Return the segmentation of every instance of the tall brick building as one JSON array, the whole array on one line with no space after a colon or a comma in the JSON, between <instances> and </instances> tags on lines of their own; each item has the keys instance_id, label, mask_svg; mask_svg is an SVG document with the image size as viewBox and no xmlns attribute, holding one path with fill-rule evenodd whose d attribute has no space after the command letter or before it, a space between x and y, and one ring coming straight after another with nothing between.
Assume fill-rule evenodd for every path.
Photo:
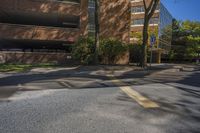
<instances>
[{"instance_id":1,"label":"tall brick building","mask_svg":"<svg viewBox=\"0 0 200 133\"><path fill-rule=\"evenodd\" d=\"M0 59L4 59L3 63L4 62L11 62L15 61L32 63L37 62L50 62L48 61L61 62L66 61L71 49L70 48L74 43L80 36L86 36L94 34L95 30L94 21L94 15L95 5L94 0L1 0L0 4ZM133 41L134 37L131 36L134 31L141 30L140 26L136 26L132 23L137 23L136 21L137 15L133 14L135 13L133 7L141 4L140 0L100 0L100 36L103 38L107 38L111 37L116 38L124 42L128 43Z\"/></svg>"}]
</instances>

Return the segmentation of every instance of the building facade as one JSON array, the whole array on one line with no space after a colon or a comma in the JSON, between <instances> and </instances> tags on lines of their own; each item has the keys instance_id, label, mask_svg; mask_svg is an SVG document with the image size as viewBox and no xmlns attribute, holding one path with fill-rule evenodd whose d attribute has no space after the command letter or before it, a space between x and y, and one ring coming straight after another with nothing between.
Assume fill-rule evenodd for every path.
<instances>
[{"instance_id":1,"label":"building facade","mask_svg":"<svg viewBox=\"0 0 200 133\"><path fill-rule=\"evenodd\" d=\"M52 56L60 58L64 58L63 53L70 53L70 48L78 38L82 36L84 37L94 33L95 29L94 22L94 15L95 5L94 0L1 0L0 3L0 52L1 59L6 59L6 61L0 61L3 62L12 62L13 60L17 60L26 59L26 57L31 57L39 62L43 62L43 61L38 59L38 55L47 55L44 57L44 62L49 60L52 59ZM113 37L125 42L129 42L129 24L130 14L128 14L130 3L129 5L129 0L114 0L110 1L101 1L100 14L100 37ZM15 59L12 56L14 51ZM62 54L62 57L57 56ZM31 62L29 58L29 62Z\"/></svg>"},{"instance_id":2,"label":"building facade","mask_svg":"<svg viewBox=\"0 0 200 133\"><path fill-rule=\"evenodd\" d=\"M35 61L42 62L46 62L51 59L55 60L63 60L65 61L71 50L71 47L79 37L85 37L90 35L94 35L95 29L95 0L1 0L0 5L0 59L5 59L7 60L2 62L12 62L13 60L26 60L27 56L30 63ZM133 43L138 42L137 33L142 31L143 13L142 3L141 0L100 0L100 38L115 38L126 43ZM158 24L159 20L163 17L162 21L165 22L165 15L160 13L161 8L155 12L150 28L157 27L159 30L159 36L165 38L160 29L166 26ZM162 41L162 47L158 45L161 49L167 41ZM165 10L165 14L167 10L163 7L162 10ZM13 57L13 53L15 53L15 58ZM38 55L42 56L40 59ZM63 55L60 58L59 55ZM128 58L126 62L128 64Z\"/></svg>"},{"instance_id":3,"label":"building facade","mask_svg":"<svg viewBox=\"0 0 200 133\"><path fill-rule=\"evenodd\" d=\"M77 40L79 36L87 36L87 21L88 21L87 17L88 13L87 8L87 0L81 0L81 2L74 0L75 1L53 0L7 0L5 1L0 1L0 29L1 49L5 49L7 50L12 49L28 51L43 51L47 50L51 51L62 51L64 47L68 47L66 45L72 44L76 40Z\"/></svg>"}]
</instances>

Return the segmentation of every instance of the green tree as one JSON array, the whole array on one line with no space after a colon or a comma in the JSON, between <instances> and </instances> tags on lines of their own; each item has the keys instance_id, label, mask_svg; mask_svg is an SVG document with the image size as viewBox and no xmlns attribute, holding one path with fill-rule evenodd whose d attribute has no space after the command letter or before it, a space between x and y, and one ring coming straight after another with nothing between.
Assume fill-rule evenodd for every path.
<instances>
[{"instance_id":1,"label":"green tree","mask_svg":"<svg viewBox=\"0 0 200 133\"><path fill-rule=\"evenodd\" d=\"M104 39L100 41L99 52L99 56L101 60L101 63L106 64L115 64L117 60L127 52L128 52L128 45L126 45L120 41L116 39L112 38L108 38L110 39Z\"/></svg>"},{"instance_id":2,"label":"green tree","mask_svg":"<svg viewBox=\"0 0 200 133\"><path fill-rule=\"evenodd\" d=\"M189 20L183 22L179 21L175 21L173 27L173 34L172 49L174 53L174 58L178 59L179 60L183 59L188 60L188 59L191 60L195 58L199 58L200 44L200 22L190 21L187 21Z\"/></svg>"},{"instance_id":3,"label":"green tree","mask_svg":"<svg viewBox=\"0 0 200 133\"><path fill-rule=\"evenodd\" d=\"M199 58L200 50L200 36L197 36L195 37L191 35L189 36L187 36L187 41L188 45L189 45L187 49L188 51L187 52L189 57L195 58Z\"/></svg>"},{"instance_id":4,"label":"green tree","mask_svg":"<svg viewBox=\"0 0 200 133\"><path fill-rule=\"evenodd\" d=\"M72 54L73 58L79 62L84 65L89 65L93 63L95 58L95 54L94 50L95 52L94 39L91 37L87 37L89 38L80 38L75 44L72 49Z\"/></svg>"}]
</instances>

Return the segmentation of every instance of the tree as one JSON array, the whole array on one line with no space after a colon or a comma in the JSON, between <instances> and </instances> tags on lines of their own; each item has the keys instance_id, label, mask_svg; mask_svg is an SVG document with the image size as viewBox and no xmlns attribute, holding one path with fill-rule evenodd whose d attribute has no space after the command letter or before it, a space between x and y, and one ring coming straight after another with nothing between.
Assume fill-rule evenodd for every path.
<instances>
[{"instance_id":1,"label":"tree","mask_svg":"<svg viewBox=\"0 0 200 133\"><path fill-rule=\"evenodd\" d=\"M98 52L100 40L99 37L99 7L100 3L99 0L95 0L95 64L98 64L99 60L98 62Z\"/></svg>"},{"instance_id":2,"label":"tree","mask_svg":"<svg viewBox=\"0 0 200 133\"><path fill-rule=\"evenodd\" d=\"M176 21L174 22L172 46L172 50L174 53L174 59L178 60L179 61L186 60L190 60L191 61L192 59L199 58L200 50L200 22L190 21L187 20L187 21L180 22L182 21Z\"/></svg>"},{"instance_id":3,"label":"tree","mask_svg":"<svg viewBox=\"0 0 200 133\"><path fill-rule=\"evenodd\" d=\"M199 60L200 52L200 36L197 36L195 37L191 35L189 36L187 36L187 43L189 44L188 48L188 52L190 56L190 57L194 58L198 58Z\"/></svg>"},{"instance_id":4,"label":"tree","mask_svg":"<svg viewBox=\"0 0 200 133\"><path fill-rule=\"evenodd\" d=\"M147 3L147 1L145 0L143 0L144 7L145 11L144 19L143 34L142 49L142 57L141 66L145 68L147 65L147 50L148 36L148 32L149 22L153 15L159 2L159 0L153 0L149 1L151 3Z\"/></svg>"}]
</instances>

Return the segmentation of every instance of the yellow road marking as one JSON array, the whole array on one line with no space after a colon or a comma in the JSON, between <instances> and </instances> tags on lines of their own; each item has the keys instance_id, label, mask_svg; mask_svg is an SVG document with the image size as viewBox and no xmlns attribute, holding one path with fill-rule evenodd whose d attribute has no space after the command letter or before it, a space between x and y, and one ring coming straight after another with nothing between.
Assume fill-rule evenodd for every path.
<instances>
[{"instance_id":1,"label":"yellow road marking","mask_svg":"<svg viewBox=\"0 0 200 133\"><path fill-rule=\"evenodd\" d=\"M139 104L145 108L157 108L160 106L158 104L143 96L141 94L134 90L129 87L120 87L120 89L124 92L130 97L134 99L134 100L138 102L138 104Z\"/></svg>"},{"instance_id":2,"label":"yellow road marking","mask_svg":"<svg viewBox=\"0 0 200 133\"><path fill-rule=\"evenodd\" d=\"M145 108L156 108L160 107L158 104L143 96L139 93L131 88L132 87L126 86L124 86L119 88L131 98L133 99L139 104ZM111 81L117 85L124 84L125 84L125 83L115 78L114 75L106 75L112 79Z\"/></svg>"}]
</instances>

